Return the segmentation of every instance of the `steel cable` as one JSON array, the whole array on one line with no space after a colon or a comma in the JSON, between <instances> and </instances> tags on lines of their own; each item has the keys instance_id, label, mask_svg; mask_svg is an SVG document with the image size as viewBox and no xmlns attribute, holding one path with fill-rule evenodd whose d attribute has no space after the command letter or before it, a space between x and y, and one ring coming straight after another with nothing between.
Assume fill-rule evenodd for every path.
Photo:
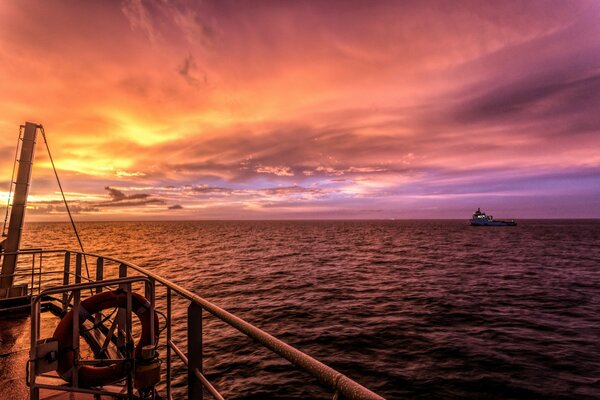
<instances>
[{"instance_id":1,"label":"steel cable","mask_svg":"<svg viewBox=\"0 0 600 400\"><path fill-rule=\"evenodd\" d=\"M38 125L40 129L47 151L61 194L73 229L80 247L83 256L87 277L90 280L90 275L86 256L84 248L73 218L67 201L52 157L47 139L43 125Z\"/></svg>"}]
</instances>

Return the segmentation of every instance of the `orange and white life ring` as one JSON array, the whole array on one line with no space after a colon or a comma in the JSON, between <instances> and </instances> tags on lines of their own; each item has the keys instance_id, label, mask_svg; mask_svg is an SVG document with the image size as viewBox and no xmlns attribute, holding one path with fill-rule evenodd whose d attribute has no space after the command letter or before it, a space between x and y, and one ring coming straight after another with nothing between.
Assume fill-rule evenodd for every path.
<instances>
[{"instance_id":1,"label":"orange and white life ring","mask_svg":"<svg viewBox=\"0 0 600 400\"><path fill-rule=\"evenodd\" d=\"M58 342L59 351L57 373L69 383L72 379L72 373L74 366L74 354L72 346L73 338L73 309L65 315L56 328L53 336ZM114 363L106 366L90 366L86 365L78 367L78 387L100 386L115 382L125 377L128 371L123 363ZM105 291L81 301L79 308L79 322L80 326L95 314L103 310L118 307L127 307L127 293L121 289L115 291ZM140 319L142 330L140 339L135 347L134 356L140 359L143 346L151 345L150 320L150 303L146 298L136 293L131 293L132 303L132 310ZM158 339L159 327L157 315L155 311L154 320L154 328L155 344Z\"/></svg>"}]
</instances>

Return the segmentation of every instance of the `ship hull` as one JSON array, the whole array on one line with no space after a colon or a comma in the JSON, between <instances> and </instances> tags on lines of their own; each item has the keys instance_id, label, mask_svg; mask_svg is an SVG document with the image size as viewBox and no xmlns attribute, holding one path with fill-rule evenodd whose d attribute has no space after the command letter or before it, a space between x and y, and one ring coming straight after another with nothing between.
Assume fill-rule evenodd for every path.
<instances>
[{"instance_id":1,"label":"ship hull","mask_svg":"<svg viewBox=\"0 0 600 400\"><path fill-rule=\"evenodd\" d=\"M497 220L499 221L493 220L495 221L470 221L470 225L473 226L517 226L516 222L512 221L503 221Z\"/></svg>"}]
</instances>

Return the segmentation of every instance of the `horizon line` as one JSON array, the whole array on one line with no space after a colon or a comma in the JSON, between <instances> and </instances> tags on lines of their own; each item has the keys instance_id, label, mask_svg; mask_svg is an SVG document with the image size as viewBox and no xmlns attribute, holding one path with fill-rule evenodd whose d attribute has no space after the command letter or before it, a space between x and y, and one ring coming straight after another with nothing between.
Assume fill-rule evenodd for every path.
<instances>
[{"instance_id":1,"label":"horizon line","mask_svg":"<svg viewBox=\"0 0 600 400\"><path fill-rule=\"evenodd\" d=\"M283 222L306 221L464 221L469 221L469 218L261 218L248 218L244 219L226 218L221 219L217 218L211 218L207 219L120 219L76 220L75 223L118 222L224 222L271 221L275 222L279 221ZM536 218L519 218L514 221L558 221L587 220L600 221L600 217L562 217L558 218L546 217L538 217ZM26 224L31 223L70 223L69 221L59 220L40 220L38 221L25 221Z\"/></svg>"}]
</instances>

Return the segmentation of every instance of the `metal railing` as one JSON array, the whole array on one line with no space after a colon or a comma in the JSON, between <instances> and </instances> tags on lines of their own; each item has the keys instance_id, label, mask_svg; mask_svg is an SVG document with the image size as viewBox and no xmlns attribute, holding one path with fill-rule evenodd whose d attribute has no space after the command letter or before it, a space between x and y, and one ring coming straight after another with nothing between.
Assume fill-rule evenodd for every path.
<instances>
[{"instance_id":1,"label":"metal railing","mask_svg":"<svg viewBox=\"0 0 600 400\"><path fill-rule=\"evenodd\" d=\"M89 278L90 281L103 281L105 274L105 266L118 266L118 278L127 278L130 269L146 277L151 284L146 286L146 291L161 286L166 289L165 307L166 311L166 398L172 400L172 366L171 357L173 353L187 366L188 399L203 399L203 387L214 399L224 399L206 377L203 370L203 347L202 332L203 310L244 334L303 371L320 381L322 385L333 391L333 398L379 400L383 398L341 373L236 316L192 292L140 266L115 258L92 253L72 252L68 250L35 250L18 251L19 255L39 255L40 265L37 274L41 275L63 273L63 285L69 285L72 275L79 281L89 279L81 276L81 258L87 257L96 259L96 270L95 279ZM173 340L172 331L172 312L173 300L175 296L188 301L187 318L187 356ZM42 255L64 254L64 263L62 271L44 272L41 262ZM76 274L71 274L70 261L72 253L76 256ZM63 292L63 302L64 308L70 301ZM43 293L41 283L36 288L38 294ZM155 300L154 293L146 293Z\"/></svg>"}]
</instances>

